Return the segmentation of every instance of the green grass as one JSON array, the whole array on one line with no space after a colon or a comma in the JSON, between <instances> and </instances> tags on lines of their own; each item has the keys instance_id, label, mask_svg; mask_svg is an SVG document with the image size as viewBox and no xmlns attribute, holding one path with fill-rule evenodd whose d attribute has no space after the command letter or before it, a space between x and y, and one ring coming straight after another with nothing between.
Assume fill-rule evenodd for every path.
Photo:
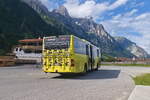
<instances>
[{"instance_id":1,"label":"green grass","mask_svg":"<svg viewBox=\"0 0 150 100\"><path fill-rule=\"evenodd\" d=\"M150 73L148 74L144 74L140 76L138 76L134 78L133 79L136 85L146 85L150 86Z\"/></svg>"},{"instance_id":2,"label":"green grass","mask_svg":"<svg viewBox=\"0 0 150 100\"><path fill-rule=\"evenodd\" d=\"M150 67L150 64L103 64L101 65L114 66L134 66L132 67L136 66L135 67L141 66L139 67Z\"/></svg>"}]
</instances>

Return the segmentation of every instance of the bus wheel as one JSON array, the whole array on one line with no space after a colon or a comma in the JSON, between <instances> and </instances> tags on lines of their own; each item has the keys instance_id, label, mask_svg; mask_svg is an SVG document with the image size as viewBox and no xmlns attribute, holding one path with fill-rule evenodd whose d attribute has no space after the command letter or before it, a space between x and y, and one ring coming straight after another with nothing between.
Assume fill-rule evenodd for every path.
<instances>
[{"instance_id":1,"label":"bus wheel","mask_svg":"<svg viewBox=\"0 0 150 100\"><path fill-rule=\"evenodd\" d=\"M98 71L99 65L98 63L97 66L95 70Z\"/></svg>"}]
</instances>

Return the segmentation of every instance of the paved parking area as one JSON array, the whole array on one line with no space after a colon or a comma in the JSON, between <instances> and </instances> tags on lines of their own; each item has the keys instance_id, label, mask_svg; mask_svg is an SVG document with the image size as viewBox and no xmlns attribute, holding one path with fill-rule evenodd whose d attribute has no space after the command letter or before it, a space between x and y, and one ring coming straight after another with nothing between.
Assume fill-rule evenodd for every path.
<instances>
[{"instance_id":1,"label":"paved parking area","mask_svg":"<svg viewBox=\"0 0 150 100\"><path fill-rule=\"evenodd\" d=\"M42 72L40 68L36 68L35 65L25 65L21 66L7 67L0 68L0 100L127 100L130 94L134 88L134 83L131 77L133 75L139 74L141 70L145 70L147 71L147 68L138 68L140 67L134 68L128 67L102 66L99 70L99 71L89 73L85 75L79 76L80 75L73 76L75 75L67 76L62 76L58 74L46 74ZM148 68L149 72L150 68Z\"/></svg>"},{"instance_id":2,"label":"paved parking area","mask_svg":"<svg viewBox=\"0 0 150 100\"><path fill-rule=\"evenodd\" d=\"M130 96L128 100L149 100L150 98L150 86L136 85L136 86Z\"/></svg>"}]
</instances>

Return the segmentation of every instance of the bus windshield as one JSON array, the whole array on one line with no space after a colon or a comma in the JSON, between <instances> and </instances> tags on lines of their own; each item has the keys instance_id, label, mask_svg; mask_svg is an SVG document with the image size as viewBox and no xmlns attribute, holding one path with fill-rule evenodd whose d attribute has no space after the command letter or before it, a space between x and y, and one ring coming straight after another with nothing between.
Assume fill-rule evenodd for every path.
<instances>
[{"instance_id":1,"label":"bus windshield","mask_svg":"<svg viewBox=\"0 0 150 100\"><path fill-rule=\"evenodd\" d=\"M70 36L58 36L60 37L50 36L52 37L48 37L44 39L44 45L45 47L44 48L48 50L55 49L68 49L70 45Z\"/></svg>"}]
</instances>

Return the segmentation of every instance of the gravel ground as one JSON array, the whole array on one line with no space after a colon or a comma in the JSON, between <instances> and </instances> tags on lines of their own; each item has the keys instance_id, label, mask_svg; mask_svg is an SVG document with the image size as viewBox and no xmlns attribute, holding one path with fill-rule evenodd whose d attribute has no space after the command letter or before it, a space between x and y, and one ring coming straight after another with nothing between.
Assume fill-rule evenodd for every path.
<instances>
[{"instance_id":1,"label":"gravel ground","mask_svg":"<svg viewBox=\"0 0 150 100\"><path fill-rule=\"evenodd\" d=\"M99 70L99 71L89 73L85 75L81 75L62 76L58 74L53 74L51 73L46 75L46 74L42 72L40 68L36 68L35 65L26 65L22 66L6 67L1 67L0 70L0 100L127 100L134 87L134 83L131 77L140 73L146 72L149 70L150 73L150 68L141 68L137 67L133 68L129 67L124 67L106 66L102 66Z\"/></svg>"}]
</instances>

